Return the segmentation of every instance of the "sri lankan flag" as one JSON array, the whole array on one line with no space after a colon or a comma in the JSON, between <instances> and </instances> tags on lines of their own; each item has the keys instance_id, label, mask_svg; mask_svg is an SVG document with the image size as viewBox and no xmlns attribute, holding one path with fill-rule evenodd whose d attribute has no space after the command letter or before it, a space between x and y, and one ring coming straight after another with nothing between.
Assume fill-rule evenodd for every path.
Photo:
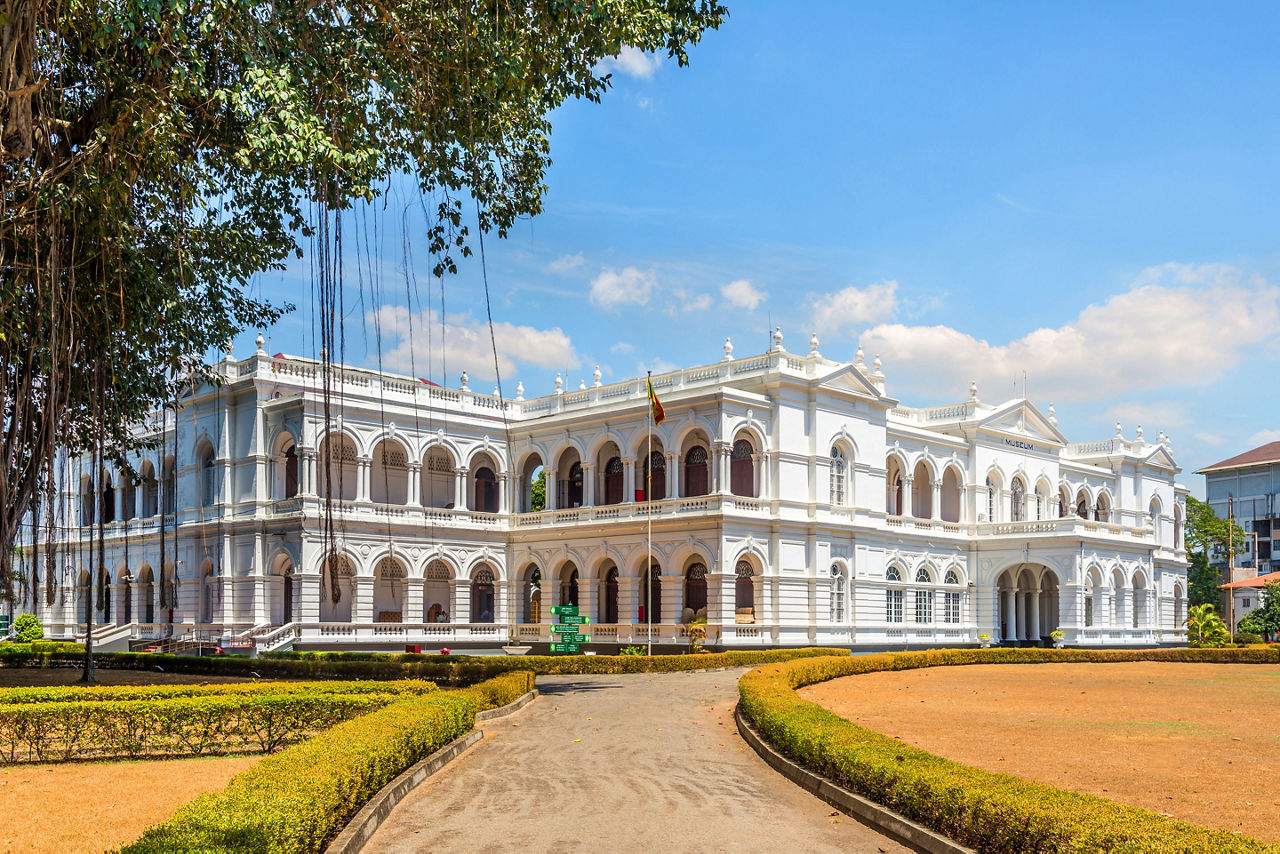
<instances>
[{"instance_id":1,"label":"sri lankan flag","mask_svg":"<svg viewBox=\"0 0 1280 854\"><path fill-rule=\"evenodd\" d=\"M665 412L657 396L652 384L651 377L647 381L647 395L651 406L653 419L654 424L661 424L665 417Z\"/></svg>"}]
</instances>

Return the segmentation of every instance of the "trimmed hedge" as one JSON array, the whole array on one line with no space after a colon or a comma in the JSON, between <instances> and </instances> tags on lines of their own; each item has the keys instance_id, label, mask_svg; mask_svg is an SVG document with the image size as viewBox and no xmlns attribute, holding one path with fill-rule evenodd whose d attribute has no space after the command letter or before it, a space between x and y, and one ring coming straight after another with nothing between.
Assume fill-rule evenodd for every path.
<instances>
[{"instance_id":1,"label":"trimmed hedge","mask_svg":"<svg viewBox=\"0 0 1280 854\"><path fill-rule=\"evenodd\" d=\"M794 689L834 678L878 671L970 664L1157 661L1231 663L1280 663L1280 654L1274 648L1181 650L1105 651L1034 649L941 650L808 660L761 667L745 675L739 682L742 709L772 745L809 769L979 851L996 853L1113 851L1152 854L1175 851L1276 852L1280 849L1227 831L1208 829L1101 798L973 768L942 758L856 724L798 696Z\"/></svg>"},{"instance_id":2,"label":"trimmed hedge","mask_svg":"<svg viewBox=\"0 0 1280 854\"><path fill-rule=\"evenodd\" d=\"M646 656L511 656L474 657L415 654L325 652L272 654L256 659L235 655L197 657L144 653L95 653L96 666L103 669L150 670L157 666L168 672L248 676L256 673L265 678L402 679L423 679L454 687L473 685L506 672L522 670L543 674L607 674L686 671L720 667L748 666L812 656L849 655L849 650L808 648L800 649ZM40 666L63 662L75 665L82 656L52 656L17 666Z\"/></svg>"},{"instance_id":3,"label":"trimmed hedge","mask_svg":"<svg viewBox=\"0 0 1280 854\"><path fill-rule=\"evenodd\" d=\"M138 841L121 850L130 854L243 851L294 854L319 851L373 795L407 768L473 729L477 711L510 703L532 688L533 678L530 672L509 673L472 689L434 693L402 699L375 712L337 726L305 742L263 759L255 767L235 776L224 790L204 795L186 805L166 821L146 831Z\"/></svg>"},{"instance_id":4,"label":"trimmed hedge","mask_svg":"<svg viewBox=\"0 0 1280 854\"><path fill-rule=\"evenodd\" d=\"M188 756L235 752L268 752L394 702L396 696L388 693L340 694L298 692L294 693L183 697L174 699L39 703L0 705L0 759L8 763L28 761L63 761L150 756Z\"/></svg>"},{"instance_id":5,"label":"trimmed hedge","mask_svg":"<svg viewBox=\"0 0 1280 854\"><path fill-rule=\"evenodd\" d=\"M422 694L439 690L434 683L421 680L401 680L384 682L323 681L319 682L265 682L189 685L85 686L18 687L0 690L0 705L9 704L139 700L164 700L184 697L306 694Z\"/></svg>"}]
</instances>

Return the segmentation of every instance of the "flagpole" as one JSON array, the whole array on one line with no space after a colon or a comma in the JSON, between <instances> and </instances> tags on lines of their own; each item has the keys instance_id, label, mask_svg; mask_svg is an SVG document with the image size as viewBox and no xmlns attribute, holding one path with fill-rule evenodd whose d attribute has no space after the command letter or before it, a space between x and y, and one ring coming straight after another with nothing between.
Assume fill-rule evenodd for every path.
<instances>
[{"instance_id":1,"label":"flagpole","mask_svg":"<svg viewBox=\"0 0 1280 854\"><path fill-rule=\"evenodd\" d=\"M647 432L645 465L646 479L645 499L646 503L647 538L647 551L645 569L645 588L647 639L647 655L652 657L652 612L651 608L652 580L652 534L651 495L652 469L649 464L652 454L652 440L653 412L651 371L647 371L646 392Z\"/></svg>"}]
</instances>

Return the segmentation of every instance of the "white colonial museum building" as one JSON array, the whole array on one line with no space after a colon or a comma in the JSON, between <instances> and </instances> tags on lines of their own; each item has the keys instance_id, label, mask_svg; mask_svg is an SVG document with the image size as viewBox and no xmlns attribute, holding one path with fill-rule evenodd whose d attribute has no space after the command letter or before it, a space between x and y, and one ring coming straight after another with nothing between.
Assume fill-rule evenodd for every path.
<instances>
[{"instance_id":1,"label":"white colonial museum building","mask_svg":"<svg viewBox=\"0 0 1280 854\"><path fill-rule=\"evenodd\" d=\"M988 635L997 643L1043 644L1059 629L1069 645L1156 645L1185 640L1186 567L1182 530L1185 494L1166 438L1123 437L1073 445L1058 431L1054 415L1018 398L994 406L971 394L955 405L910 409L888 395L880 361L835 362L819 354L816 336L805 354L788 352L776 331L769 352L738 359L727 341L720 361L652 377L666 414L650 436L645 379L589 387L505 400L461 386L455 390L401 375L333 365L312 360L264 353L219 362L220 385L203 385L140 430L154 441L130 461L135 474L73 458L61 464L63 533L52 605L41 588L37 611L53 636L82 635L91 619L100 642L213 637L259 649L494 649L513 640L540 645L552 639L550 605L576 603L591 619L592 648L687 642L687 624L704 615L711 647L973 645ZM105 561L98 558L99 521L105 536Z\"/></svg>"}]
</instances>

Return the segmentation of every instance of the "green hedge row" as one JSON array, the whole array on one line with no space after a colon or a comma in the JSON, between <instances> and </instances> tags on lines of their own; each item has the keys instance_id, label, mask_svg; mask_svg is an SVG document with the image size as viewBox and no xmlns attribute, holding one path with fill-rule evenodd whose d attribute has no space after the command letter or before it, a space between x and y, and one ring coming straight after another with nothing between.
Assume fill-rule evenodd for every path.
<instances>
[{"instance_id":1,"label":"green hedge row","mask_svg":"<svg viewBox=\"0 0 1280 854\"><path fill-rule=\"evenodd\" d=\"M476 711L507 704L533 688L531 672L510 673L467 690L440 692L401 699L377 711L339 725L304 742L261 760L256 766L234 777L223 791L204 795L183 807L168 820L146 831L139 841L121 850L130 854L159 854L163 852L266 852L290 854L319 851L374 794L410 766L473 729Z\"/></svg>"},{"instance_id":2,"label":"green hedge row","mask_svg":"<svg viewBox=\"0 0 1280 854\"><path fill-rule=\"evenodd\" d=\"M863 727L800 698L794 689L842 676L943 665L1068 662L1174 661L1228 663L1277 663L1276 649L1149 650L1116 652L1038 649L994 649L990 650L942 650L809 660L761 667L745 675L739 684L743 710L770 743L802 765L978 851L1014 854L1026 852L1124 852L1150 854L1179 851L1254 852L1280 850L1230 832L1203 828L1099 797L1065 790L952 762Z\"/></svg>"},{"instance_id":3,"label":"green hedge row","mask_svg":"<svg viewBox=\"0 0 1280 854\"><path fill-rule=\"evenodd\" d=\"M810 648L675 655L641 656L510 656L474 657L379 653L298 653L265 656L258 659L229 655L197 657L141 653L106 653L94 656L98 668L148 670L158 666L167 672L311 679L320 678L389 680L396 679L423 679L454 687L472 685L509 671L524 670L542 674L605 674L684 671L720 667L748 666L811 656L849 655L848 650ZM78 657L69 654L31 662L23 666L39 666L58 663L78 664Z\"/></svg>"},{"instance_id":4,"label":"green hedge row","mask_svg":"<svg viewBox=\"0 0 1280 854\"><path fill-rule=\"evenodd\" d=\"M439 690L434 683L422 680L375 681L337 681L285 682L263 681L238 683L187 685L84 686L74 685L0 689L0 705L13 704L175 699L181 697L307 694L421 694Z\"/></svg>"},{"instance_id":5,"label":"green hedge row","mask_svg":"<svg viewBox=\"0 0 1280 854\"><path fill-rule=\"evenodd\" d=\"M0 705L0 759L7 763L30 761L38 762L150 756L185 756L237 752L270 752L341 722L388 705L398 697L392 694L341 694L295 693L278 695L218 696L186 697L174 699L43 703Z\"/></svg>"}]
</instances>

